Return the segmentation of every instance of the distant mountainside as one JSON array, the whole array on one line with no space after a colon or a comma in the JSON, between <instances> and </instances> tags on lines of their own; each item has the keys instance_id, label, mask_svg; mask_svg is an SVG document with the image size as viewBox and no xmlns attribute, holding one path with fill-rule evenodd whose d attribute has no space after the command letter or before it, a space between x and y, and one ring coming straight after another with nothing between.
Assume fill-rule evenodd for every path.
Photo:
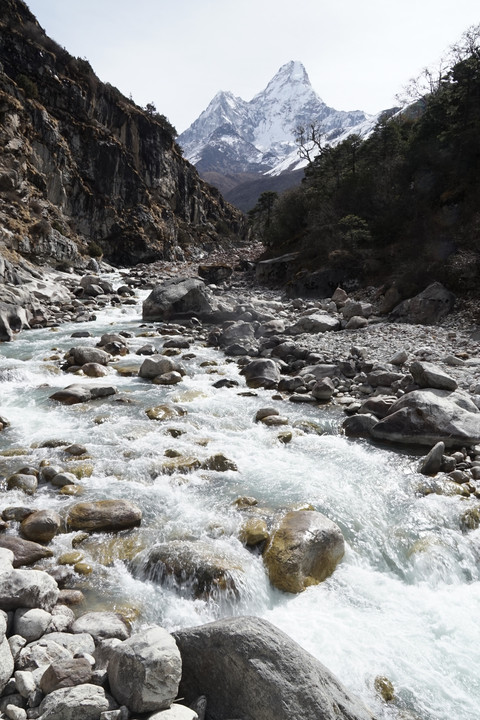
<instances>
[{"instance_id":1,"label":"distant mountainside","mask_svg":"<svg viewBox=\"0 0 480 720\"><path fill-rule=\"evenodd\" d=\"M326 143L337 143L353 132L363 137L372 130L378 118L358 110L349 112L339 111L329 107L312 88L308 75L302 63L292 61L282 66L264 90L247 102L229 92L221 91L213 99L207 108L191 126L179 136L178 141L188 159L195 165L202 176L221 189L226 198L239 197L239 185L256 188L275 189L298 183L298 175L290 177L288 173L306 166L306 161L299 158L293 131L299 126L315 123L322 127ZM238 206L246 210L245 201L241 200ZM274 179L284 174L282 181Z\"/></svg>"},{"instance_id":2,"label":"distant mountainside","mask_svg":"<svg viewBox=\"0 0 480 720\"><path fill-rule=\"evenodd\" d=\"M131 264L161 259L187 258L226 242L234 243L247 235L246 224L240 212L226 202L217 190L201 180L196 169L183 158L175 139L175 131L165 117L150 108L143 109L124 96L114 87L99 80L87 60L73 57L46 34L22 0L0 0L0 214L0 253L19 253L36 261L75 263L91 249L117 264Z\"/></svg>"}]
</instances>

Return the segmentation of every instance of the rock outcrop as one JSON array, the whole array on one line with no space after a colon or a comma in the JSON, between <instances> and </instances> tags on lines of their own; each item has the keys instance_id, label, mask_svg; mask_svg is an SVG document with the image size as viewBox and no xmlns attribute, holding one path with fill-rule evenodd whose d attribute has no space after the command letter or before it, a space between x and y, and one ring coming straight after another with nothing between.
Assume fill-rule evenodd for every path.
<instances>
[{"instance_id":1,"label":"rock outcrop","mask_svg":"<svg viewBox=\"0 0 480 720\"><path fill-rule=\"evenodd\" d=\"M159 259L184 259L201 247L211 249L227 238L234 243L247 234L242 214L224 201L219 192L202 181L197 172L183 157L174 139L175 130L164 116L141 108L125 97L113 86L98 79L87 60L73 57L62 47L47 36L22 0L2 0L0 19L0 141L3 151L0 161L0 209L3 213L0 243L12 253L51 263L76 264L85 253L101 254L120 265Z\"/></svg>"}]
</instances>

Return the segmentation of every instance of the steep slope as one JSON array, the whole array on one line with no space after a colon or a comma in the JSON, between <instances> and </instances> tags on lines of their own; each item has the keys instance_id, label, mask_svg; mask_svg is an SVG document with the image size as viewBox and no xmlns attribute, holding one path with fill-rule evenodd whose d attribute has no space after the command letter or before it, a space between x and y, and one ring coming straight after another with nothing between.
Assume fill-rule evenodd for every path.
<instances>
[{"instance_id":1,"label":"steep slope","mask_svg":"<svg viewBox=\"0 0 480 720\"><path fill-rule=\"evenodd\" d=\"M219 192L201 180L197 172L183 157L174 139L176 133L164 116L143 110L110 85L101 83L86 60L75 58L48 37L22 0L0 0L0 140L3 151L0 156L0 242L6 247L37 259L73 262L90 247L100 248L111 261L124 264L190 255L205 247L211 248L227 238L231 243L246 235L244 220L238 211L223 200Z\"/></svg>"},{"instance_id":2,"label":"steep slope","mask_svg":"<svg viewBox=\"0 0 480 720\"><path fill-rule=\"evenodd\" d=\"M291 61L280 68L264 90L247 103L229 92L219 92L200 116L178 139L188 159L195 164L200 173L205 177L212 172L229 177L228 183L217 177L219 187L232 189L231 175L239 175L237 185L245 183L244 174L276 176L305 166L306 162L298 157L294 134L295 128L315 123L321 127L326 142L333 144L346 134L357 133L364 137L373 127L377 118L360 111L344 112L328 107L312 88L307 72L301 62Z\"/></svg>"}]
</instances>

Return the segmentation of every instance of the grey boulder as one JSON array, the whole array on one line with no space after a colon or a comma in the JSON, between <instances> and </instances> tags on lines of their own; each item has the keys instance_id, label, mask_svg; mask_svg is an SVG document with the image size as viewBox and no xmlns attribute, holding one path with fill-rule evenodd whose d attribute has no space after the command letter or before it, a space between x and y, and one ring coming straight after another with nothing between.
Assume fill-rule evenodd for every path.
<instances>
[{"instance_id":1,"label":"grey boulder","mask_svg":"<svg viewBox=\"0 0 480 720\"><path fill-rule=\"evenodd\" d=\"M480 411L468 397L460 392L453 392L431 389L423 389L408 393L392 405L390 412L371 429L371 436L376 439L399 443L431 446L438 442L443 441L446 447L475 445L480 441Z\"/></svg>"},{"instance_id":2,"label":"grey boulder","mask_svg":"<svg viewBox=\"0 0 480 720\"><path fill-rule=\"evenodd\" d=\"M250 362L243 368L241 372L245 377L248 386L254 388L262 387L267 388L272 388L276 387L280 379L280 372L276 363L272 360L268 358L259 358Z\"/></svg>"},{"instance_id":3,"label":"grey boulder","mask_svg":"<svg viewBox=\"0 0 480 720\"><path fill-rule=\"evenodd\" d=\"M57 583L50 575L43 571L13 569L0 573L0 609L11 610L18 608L41 608L50 611L57 602L59 591Z\"/></svg>"},{"instance_id":4,"label":"grey boulder","mask_svg":"<svg viewBox=\"0 0 480 720\"><path fill-rule=\"evenodd\" d=\"M133 635L128 639L112 648L108 668L108 677L112 694L119 704L126 705L132 712L143 713L161 710L169 708L176 697L181 676L181 656L174 639L164 628L154 626Z\"/></svg>"},{"instance_id":5,"label":"grey boulder","mask_svg":"<svg viewBox=\"0 0 480 720\"><path fill-rule=\"evenodd\" d=\"M213 309L204 282L198 278L174 278L157 285L143 303L143 310L142 314L144 320L165 321L177 316L209 314Z\"/></svg>"},{"instance_id":6,"label":"grey boulder","mask_svg":"<svg viewBox=\"0 0 480 720\"><path fill-rule=\"evenodd\" d=\"M416 361L409 366L409 370L416 384L421 388L429 388L453 391L457 389L457 382L440 368L431 363Z\"/></svg>"},{"instance_id":7,"label":"grey boulder","mask_svg":"<svg viewBox=\"0 0 480 720\"><path fill-rule=\"evenodd\" d=\"M245 720L327 720L372 720L372 715L361 702L349 694L337 679L327 668L276 627L264 620L251 617L225 619L199 627L176 631L174 635L182 656L183 670L180 694L185 704L190 704L204 693L208 699L208 717L212 720L222 720L226 718L241 718Z\"/></svg>"},{"instance_id":8,"label":"grey boulder","mask_svg":"<svg viewBox=\"0 0 480 720\"><path fill-rule=\"evenodd\" d=\"M408 299L404 301L395 307L390 315L390 319L401 322L408 322L414 324L424 324L428 325L437 323L447 315L453 308L455 300L455 296L442 285L438 282L434 282L423 291L416 296Z\"/></svg>"},{"instance_id":9,"label":"grey boulder","mask_svg":"<svg viewBox=\"0 0 480 720\"><path fill-rule=\"evenodd\" d=\"M40 712L39 720L99 720L101 713L110 709L110 704L103 688L89 683L85 683L74 687L66 687L55 690L47 695L39 706Z\"/></svg>"}]
</instances>

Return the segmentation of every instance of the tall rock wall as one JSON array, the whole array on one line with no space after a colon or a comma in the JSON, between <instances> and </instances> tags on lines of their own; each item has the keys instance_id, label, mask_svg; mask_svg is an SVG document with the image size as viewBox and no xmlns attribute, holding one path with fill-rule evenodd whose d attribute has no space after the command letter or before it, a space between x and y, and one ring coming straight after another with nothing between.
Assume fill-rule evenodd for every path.
<instances>
[{"instance_id":1,"label":"tall rock wall","mask_svg":"<svg viewBox=\"0 0 480 720\"><path fill-rule=\"evenodd\" d=\"M22 0L0 0L0 244L37 260L51 259L61 262L74 262L80 253L102 249L107 260L122 264L195 255L199 249L209 250L222 243L235 243L246 238L246 225L241 213L224 201L219 192L201 180L197 172L182 156L172 127L162 115L147 112L125 97L114 87L99 80L86 60L74 57L47 36Z\"/></svg>"}]
</instances>

